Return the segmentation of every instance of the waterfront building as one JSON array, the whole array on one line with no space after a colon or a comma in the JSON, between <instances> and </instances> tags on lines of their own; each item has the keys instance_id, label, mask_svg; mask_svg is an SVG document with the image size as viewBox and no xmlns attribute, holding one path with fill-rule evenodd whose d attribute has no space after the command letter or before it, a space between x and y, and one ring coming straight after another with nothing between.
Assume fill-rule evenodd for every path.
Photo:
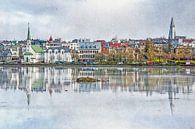
<instances>
[{"instance_id":1,"label":"waterfront building","mask_svg":"<svg viewBox=\"0 0 195 129\"><path fill-rule=\"evenodd\" d=\"M82 62L86 62L91 63L95 61L95 56L96 54L101 53L101 43L99 42L80 42L79 45L79 61Z\"/></svg>"},{"instance_id":2,"label":"waterfront building","mask_svg":"<svg viewBox=\"0 0 195 129\"><path fill-rule=\"evenodd\" d=\"M26 49L23 55L24 57L23 63L42 63L44 60L44 52L43 48L38 45L32 45L31 43L30 30L29 23L28 25L28 31L27 38Z\"/></svg>"},{"instance_id":3,"label":"waterfront building","mask_svg":"<svg viewBox=\"0 0 195 129\"><path fill-rule=\"evenodd\" d=\"M4 63L2 62L6 63L9 63L11 60L11 51L8 49L0 51L0 63Z\"/></svg>"},{"instance_id":4,"label":"waterfront building","mask_svg":"<svg viewBox=\"0 0 195 129\"><path fill-rule=\"evenodd\" d=\"M103 54L109 54L109 42L107 42L104 40L97 40L97 42L101 42L101 49L102 47L101 52Z\"/></svg>"},{"instance_id":5,"label":"waterfront building","mask_svg":"<svg viewBox=\"0 0 195 129\"><path fill-rule=\"evenodd\" d=\"M54 48L50 48L46 49L45 53L44 62L47 63L55 63L59 62L63 63L68 62L72 62L72 58L71 56L70 49L66 47L52 47Z\"/></svg>"},{"instance_id":6,"label":"waterfront building","mask_svg":"<svg viewBox=\"0 0 195 129\"><path fill-rule=\"evenodd\" d=\"M113 50L120 51L125 49L129 46L128 43L114 43L110 42L109 45L109 52Z\"/></svg>"},{"instance_id":7,"label":"waterfront building","mask_svg":"<svg viewBox=\"0 0 195 129\"><path fill-rule=\"evenodd\" d=\"M19 61L20 59L21 49L19 45L12 45L10 48L12 61Z\"/></svg>"},{"instance_id":8,"label":"waterfront building","mask_svg":"<svg viewBox=\"0 0 195 129\"><path fill-rule=\"evenodd\" d=\"M66 46L65 42L62 42L60 38L58 39L54 39L54 41L52 36L50 36L50 37L46 44L46 49L44 57L45 58L44 61L46 63L65 63L69 62L68 63L72 62L72 58L71 56L70 49Z\"/></svg>"},{"instance_id":9,"label":"waterfront building","mask_svg":"<svg viewBox=\"0 0 195 129\"><path fill-rule=\"evenodd\" d=\"M47 40L46 46L47 50L49 48L55 48L56 47L57 48L62 47L61 39L60 38L56 39L54 39L54 41L52 36L50 36L48 42Z\"/></svg>"},{"instance_id":10,"label":"waterfront building","mask_svg":"<svg viewBox=\"0 0 195 129\"><path fill-rule=\"evenodd\" d=\"M62 45L63 47L67 47L71 50L73 50L78 51L79 47L79 43L77 42L72 42L74 41L70 42L63 42Z\"/></svg>"}]
</instances>

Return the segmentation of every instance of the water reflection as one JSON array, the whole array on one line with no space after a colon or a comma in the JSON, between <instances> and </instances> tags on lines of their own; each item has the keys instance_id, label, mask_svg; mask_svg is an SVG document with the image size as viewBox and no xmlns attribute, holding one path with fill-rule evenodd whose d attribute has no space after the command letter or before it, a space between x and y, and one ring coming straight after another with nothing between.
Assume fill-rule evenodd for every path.
<instances>
[{"instance_id":1,"label":"water reflection","mask_svg":"<svg viewBox=\"0 0 195 129\"><path fill-rule=\"evenodd\" d=\"M195 68L179 68L175 67L155 68L148 68L144 67L136 68L100 68L90 67L74 68L52 67L0 67L0 88L7 90L20 90L25 92L27 97L27 101L28 105L30 104L31 92L48 92L52 96L53 93L76 92L76 93L87 92L114 91L112 92L134 92L145 93L146 96L152 96L152 93L167 94L170 101L171 112L174 106L173 100L177 98L177 93L188 94L193 92L194 81L195 77ZM92 83L76 83L76 78L83 76L87 76L95 78L101 81L100 82Z\"/></svg>"}]
</instances>

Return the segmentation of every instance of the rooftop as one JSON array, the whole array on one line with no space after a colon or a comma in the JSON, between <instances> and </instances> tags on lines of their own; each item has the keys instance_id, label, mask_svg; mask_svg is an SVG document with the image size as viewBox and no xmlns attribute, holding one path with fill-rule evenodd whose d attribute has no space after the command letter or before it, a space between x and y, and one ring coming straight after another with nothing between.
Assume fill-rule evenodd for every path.
<instances>
[{"instance_id":1,"label":"rooftop","mask_svg":"<svg viewBox=\"0 0 195 129\"><path fill-rule=\"evenodd\" d=\"M33 45L31 46L32 48L35 52L36 53L44 53L43 49L41 47L37 45Z\"/></svg>"}]
</instances>

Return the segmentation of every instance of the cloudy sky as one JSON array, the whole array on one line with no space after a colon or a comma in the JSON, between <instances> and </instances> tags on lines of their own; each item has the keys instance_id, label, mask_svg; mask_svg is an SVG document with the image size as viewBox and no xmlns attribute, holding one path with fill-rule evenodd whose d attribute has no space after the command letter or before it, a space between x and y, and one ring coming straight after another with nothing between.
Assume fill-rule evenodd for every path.
<instances>
[{"instance_id":1,"label":"cloudy sky","mask_svg":"<svg viewBox=\"0 0 195 129\"><path fill-rule=\"evenodd\" d=\"M60 38L68 40L76 38L109 39L116 36L119 38L136 38L159 37L167 36L171 17L174 17L177 34L195 38L195 0L0 0L0 40L5 39L25 39L27 34L27 23L30 22L32 37L34 38L47 39L51 34L55 38L62 37Z\"/></svg>"}]
</instances>

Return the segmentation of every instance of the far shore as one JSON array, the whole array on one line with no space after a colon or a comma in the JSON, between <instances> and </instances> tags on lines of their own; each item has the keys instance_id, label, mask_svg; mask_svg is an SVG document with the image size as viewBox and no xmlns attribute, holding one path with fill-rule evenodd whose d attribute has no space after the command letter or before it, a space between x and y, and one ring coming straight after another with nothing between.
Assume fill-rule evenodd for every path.
<instances>
[{"instance_id":1,"label":"far shore","mask_svg":"<svg viewBox=\"0 0 195 129\"><path fill-rule=\"evenodd\" d=\"M120 64L112 65L98 65L100 64L92 65L76 64L0 64L0 67L194 67L195 65L195 64L191 65L163 65L157 64L153 65L141 64L122 64L118 65Z\"/></svg>"}]
</instances>

